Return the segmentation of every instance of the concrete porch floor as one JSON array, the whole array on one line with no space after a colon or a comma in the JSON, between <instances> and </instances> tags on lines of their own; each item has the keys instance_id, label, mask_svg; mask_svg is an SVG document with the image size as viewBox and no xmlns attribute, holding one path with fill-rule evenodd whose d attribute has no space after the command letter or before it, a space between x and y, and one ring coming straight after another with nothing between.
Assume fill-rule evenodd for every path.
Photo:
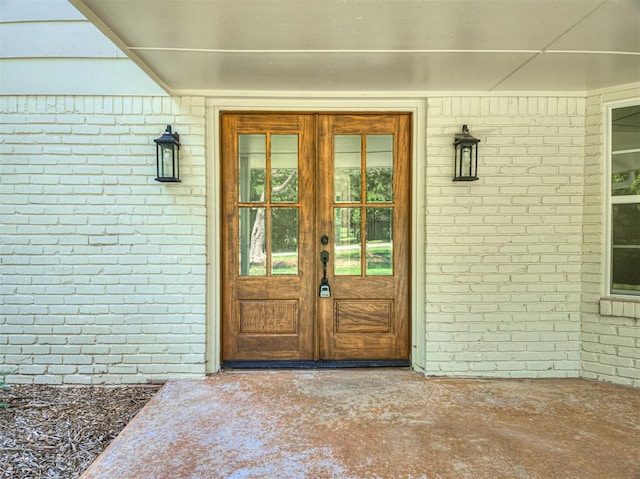
<instances>
[{"instance_id":1,"label":"concrete porch floor","mask_svg":"<svg viewBox=\"0 0 640 479\"><path fill-rule=\"evenodd\" d=\"M510 478L591 478L640 479L640 390L579 379L494 380L482 379L427 378L409 370L373 369L369 370L229 371L201 380L181 380L167 383L89 468L80 479L209 478Z\"/></svg>"}]
</instances>

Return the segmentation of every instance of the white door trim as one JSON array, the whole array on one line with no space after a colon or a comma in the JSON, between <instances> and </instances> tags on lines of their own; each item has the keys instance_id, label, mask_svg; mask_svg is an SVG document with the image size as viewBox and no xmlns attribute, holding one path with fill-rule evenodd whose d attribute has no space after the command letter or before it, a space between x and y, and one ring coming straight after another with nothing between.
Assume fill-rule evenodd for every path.
<instances>
[{"instance_id":1,"label":"white door trim","mask_svg":"<svg viewBox=\"0 0 640 479\"><path fill-rule=\"evenodd\" d=\"M221 278L220 273L220 181L220 148L219 115L224 110L244 111L285 111L300 112L304 111L399 112L411 112L413 117L412 132L411 239L412 264L411 287L411 357L413 369L424 372L426 370L425 319L425 191L426 163L424 133L426 129L426 99L388 98L317 99L301 98L208 98L206 102L207 210L207 253L208 257L207 278L207 296L206 373L211 374L220 371L221 332L220 291Z\"/></svg>"}]
</instances>

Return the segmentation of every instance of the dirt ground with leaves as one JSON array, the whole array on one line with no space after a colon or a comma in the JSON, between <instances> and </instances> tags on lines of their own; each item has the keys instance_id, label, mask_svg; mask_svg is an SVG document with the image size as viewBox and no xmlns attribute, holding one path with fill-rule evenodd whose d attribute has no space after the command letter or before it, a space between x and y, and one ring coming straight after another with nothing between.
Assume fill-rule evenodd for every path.
<instances>
[{"instance_id":1,"label":"dirt ground with leaves","mask_svg":"<svg viewBox=\"0 0 640 479\"><path fill-rule=\"evenodd\" d=\"M8 389L0 390L0 401L5 407L0 408L0 479L77 478L105 448L158 390L160 386L125 386L113 387L91 386L75 386L13 385Z\"/></svg>"}]
</instances>

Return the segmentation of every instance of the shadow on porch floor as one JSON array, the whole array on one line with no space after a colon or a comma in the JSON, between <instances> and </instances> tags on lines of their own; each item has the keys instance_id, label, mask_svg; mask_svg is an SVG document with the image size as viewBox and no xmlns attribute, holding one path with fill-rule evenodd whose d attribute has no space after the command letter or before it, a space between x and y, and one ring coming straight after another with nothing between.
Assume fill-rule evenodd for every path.
<instances>
[{"instance_id":1,"label":"shadow on porch floor","mask_svg":"<svg viewBox=\"0 0 640 479\"><path fill-rule=\"evenodd\" d=\"M167 383L83 475L81 479L114 478L140 479L219 478L493 478L593 478L640 479L640 390L578 379L493 380L481 379L426 378L409 370L392 369L359 370L263 371L229 371L201 380L180 380Z\"/></svg>"}]
</instances>

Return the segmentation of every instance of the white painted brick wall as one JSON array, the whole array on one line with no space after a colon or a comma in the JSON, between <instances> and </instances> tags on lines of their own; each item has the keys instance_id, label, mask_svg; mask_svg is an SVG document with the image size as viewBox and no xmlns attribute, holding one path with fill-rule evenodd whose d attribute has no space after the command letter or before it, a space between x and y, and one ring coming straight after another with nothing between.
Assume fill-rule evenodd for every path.
<instances>
[{"instance_id":1,"label":"white painted brick wall","mask_svg":"<svg viewBox=\"0 0 640 479\"><path fill-rule=\"evenodd\" d=\"M0 368L14 371L8 381L31 383L133 383L168 379L175 376L198 377L205 373L205 247L206 243L205 178L205 103L202 97L178 97L0 96L0 309ZM182 184L155 183L155 139L162 134L167 123L181 134Z\"/></svg>"},{"instance_id":2,"label":"white painted brick wall","mask_svg":"<svg viewBox=\"0 0 640 479\"><path fill-rule=\"evenodd\" d=\"M585 127L585 99L573 97L446 97L429 99L427 116L426 267L426 327L427 373L435 375L477 375L503 377L577 377L580 370L581 263L582 259ZM480 139L479 182L453 183L453 136L467 123L472 134Z\"/></svg>"},{"instance_id":3,"label":"white painted brick wall","mask_svg":"<svg viewBox=\"0 0 640 479\"><path fill-rule=\"evenodd\" d=\"M605 189L605 164L607 160L604 154L605 106L607 102L636 98L640 100L640 87L621 87L619 90L587 97L586 135L584 225L583 270L582 332L581 351L582 376L586 378L607 381L631 386L640 387L640 300L635 301L628 299L602 297L604 277L603 258L605 203L603 196Z\"/></svg>"},{"instance_id":4,"label":"white painted brick wall","mask_svg":"<svg viewBox=\"0 0 640 479\"><path fill-rule=\"evenodd\" d=\"M199 377L205 373L205 224L205 104L203 98L133 97L34 96L0 98L0 367L14 369L9 381L49 383L134 383L179 377ZM428 100L426 177L426 345L428 374L510 377L579 376L640 386L638 324L630 317L600 316L602 269L602 97L437 97ZM174 126L183 141L183 183L168 185L155 182L154 140L168 123ZM482 140L479 182L452 184L452 138L464 123Z\"/></svg>"}]
</instances>

